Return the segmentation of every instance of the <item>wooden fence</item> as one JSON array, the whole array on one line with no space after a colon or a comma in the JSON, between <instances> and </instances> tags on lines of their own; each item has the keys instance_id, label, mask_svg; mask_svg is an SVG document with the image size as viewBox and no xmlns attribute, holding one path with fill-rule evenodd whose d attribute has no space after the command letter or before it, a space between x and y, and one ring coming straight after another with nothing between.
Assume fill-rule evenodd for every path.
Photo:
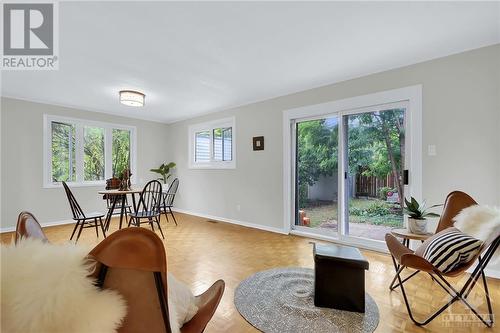
<instances>
[{"instance_id":1,"label":"wooden fence","mask_svg":"<svg viewBox=\"0 0 500 333\"><path fill-rule=\"evenodd\" d=\"M395 178L391 172L384 178L380 178L372 176L364 176L358 173L355 178L356 183L355 186L355 197L379 197L380 193L379 192L380 188L385 187L389 187L394 189L396 186Z\"/></svg>"}]
</instances>

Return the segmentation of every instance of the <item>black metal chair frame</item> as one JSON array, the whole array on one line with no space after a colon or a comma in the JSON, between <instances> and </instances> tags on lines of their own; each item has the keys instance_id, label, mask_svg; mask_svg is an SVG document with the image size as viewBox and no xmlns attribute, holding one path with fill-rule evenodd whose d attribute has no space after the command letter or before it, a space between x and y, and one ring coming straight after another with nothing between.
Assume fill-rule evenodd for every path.
<instances>
[{"instance_id":1,"label":"black metal chair frame","mask_svg":"<svg viewBox=\"0 0 500 333\"><path fill-rule=\"evenodd\" d=\"M163 194L163 203L160 208L162 213L164 214L167 220L167 224L169 222L168 215L169 214L171 215L173 219L176 226L178 225L174 214L172 210L173 204L178 188L179 182L178 178L175 178L173 182L171 183L167 192ZM160 219L161 221L161 217L160 215Z\"/></svg>"},{"instance_id":2,"label":"black metal chair frame","mask_svg":"<svg viewBox=\"0 0 500 333\"><path fill-rule=\"evenodd\" d=\"M463 286L459 291L452 286L438 270L435 270L428 274L452 297L449 301L423 321L417 321L412 312L403 283L420 271L418 270L408 277L403 280L400 275L404 268L404 266L400 266L397 271L396 276L399 283L393 289L400 286L408 313L411 319L416 325L421 326L428 324L450 306L457 301L460 301L468 307L476 317L480 319L487 327L492 328L494 321L494 317L486 278L484 272L484 270L500 244L500 235L490 245L483 257L479 256L477 265L473 272ZM488 308L488 319L486 319L478 313L477 309L472 306L467 300L467 298L478 280L480 276L482 279L485 296Z\"/></svg>"},{"instance_id":3,"label":"black metal chair frame","mask_svg":"<svg viewBox=\"0 0 500 333\"><path fill-rule=\"evenodd\" d=\"M86 216L66 183L62 182L66 195L68 199L73 216L73 220L77 221L71 235L70 240L72 240L79 225L80 227L75 242L77 242L84 228L95 228L96 234L98 238L99 236L98 225L101 229L105 239L106 235L102 220L102 217L104 217L104 214L100 215Z\"/></svg>"},{"instance_id":4,"label":"black metal chair frame","mask_svg":"<svg viewBox=\"0 0 500 333\"><path fill-rule=\"evenodd\" d=\"M129 228L132 223L139 228L141 223L148 223L151 227L152 231L155 231L153 222L156 222L161 234L163 239L165 239L163 232L160 225L160 217L161 213L160 209L162 197L162 187L160 182L156 180L152 180L145 185L143 190L140 195L139 201L137 205L136 211L130 214L130 219L128 225ZM149 219L146 221L141 222L141 219Z\"/></svg>"},{"instance_id":5,"label":"black metal chair frame","mask_svg":"<svg viewBox=\"0 0 500 333\"><path fill-rule=\"evenodd\" d=\"M390 290L392 291L400 285L399 282L397 284L397 274L395 274L395 275L389 287ZM403 279L402 284L406 282L419 273L420 273L420 270L416 270L408 276ZM393 263L396 272L400 269L401 265L397 263L396 259L391 255L391 256ZM402 242L402 244L409 249L410 239L406 238L404 238ZM435 279L432 275L433 274L429 274L432 280L436 280ZM404 266L401 271L401 273L404 268ZM424 243L423 239L421 242Z\"/></svg>"}]
</instances>

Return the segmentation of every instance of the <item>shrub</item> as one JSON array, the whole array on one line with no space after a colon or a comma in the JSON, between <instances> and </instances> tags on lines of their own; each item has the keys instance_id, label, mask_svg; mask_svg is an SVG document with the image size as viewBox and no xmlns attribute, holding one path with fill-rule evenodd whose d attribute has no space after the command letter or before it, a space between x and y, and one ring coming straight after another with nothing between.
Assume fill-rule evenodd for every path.
<instances>
[{"instance_id":1,"label":"shrub","mask_svg":"<svg viewBox=\"0 0 500 333\"><path fill-rule=\"evenodd\" d=\"M387 196L388 192L397 192L396 190L390 187L381 187L379 190L379 195L382 200L387 200Z\"/></svg>"},{"instance_id":2,"label":"shrub","mask_svg":"<svg viewBox=\"0 0 500 333\"><path fill-rule=\"evenodd\" d=\"M379 200L374 200L368 207L364 208L360 208L352 206L349 207L349 214L351 215L367 217L376 217L383 216L387 215L391 213L391 206L384 202Z\"/></svg>"},{"instance_id":3,"label":"shrub","mask_svg":"<svg viewBox=\"0 0 500 333\"><path fill-rule=\"evenodd\" d=\"M367 216L371 217L382 216L389 214L390 214L390 207L384 202L380 201L376 200L378 201L374 201L371 205L366 208L366 212Z\"/></svg>"}]
</instances>

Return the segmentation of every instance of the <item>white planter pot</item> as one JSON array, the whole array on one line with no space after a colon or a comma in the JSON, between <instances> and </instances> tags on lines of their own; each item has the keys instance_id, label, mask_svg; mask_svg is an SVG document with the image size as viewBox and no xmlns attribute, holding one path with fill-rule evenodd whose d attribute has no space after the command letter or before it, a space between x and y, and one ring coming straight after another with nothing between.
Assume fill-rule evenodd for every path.
<instances>
[{"instance_id":1,"label":"white planter pot","mask_svg":"<svg viewBox=\"0 0 500 333\"><path fill-rule=\"evenodd\" d=\"M409 231L415 234L426 234L427 232L427 220L425 219L416 219L408 217L408 227Z\"/></svg>"}]
</instances>

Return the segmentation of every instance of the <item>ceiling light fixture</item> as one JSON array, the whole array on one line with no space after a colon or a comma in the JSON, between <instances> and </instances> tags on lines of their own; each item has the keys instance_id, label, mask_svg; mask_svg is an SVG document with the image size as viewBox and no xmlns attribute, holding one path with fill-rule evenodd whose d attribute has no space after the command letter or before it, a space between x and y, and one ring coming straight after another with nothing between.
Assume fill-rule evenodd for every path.
<instances>
[{"instance_id":1,"label":"ceiling light fixture","mask_svg":"<svg viewBox=\"0 0 500 333\"><path fill-rule=\"evenodd\" d=\"M119 92L120 102L122 104L129 106L137 107L141 107L144 106L145 102L145 94L142 93L137 91L129 90L123 90Z\"/></svg>"}]
</instances>

